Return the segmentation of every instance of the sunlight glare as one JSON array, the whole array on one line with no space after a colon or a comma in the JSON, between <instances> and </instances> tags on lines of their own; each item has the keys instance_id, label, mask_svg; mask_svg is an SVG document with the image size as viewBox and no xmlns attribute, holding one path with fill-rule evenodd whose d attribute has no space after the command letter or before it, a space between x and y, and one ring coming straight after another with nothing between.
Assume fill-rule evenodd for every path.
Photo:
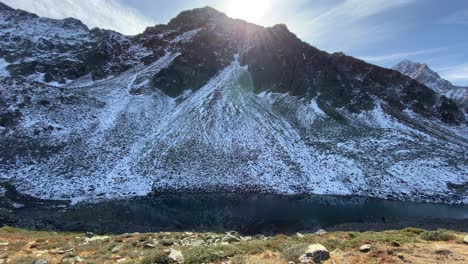
<instances>
[{"instance_id":1,"label":"sunlight glare","mask_svg":"<svg viewBox=\"0 0 468 264\"><path fill-rule=\"evenodd\" d=\"M260 21L265 15L269 9L270 9L271 5L269 0L230 0L228 4L227 11L228 16L245 20L252 23L259 23Z\"/></svg>"}]
</instances>

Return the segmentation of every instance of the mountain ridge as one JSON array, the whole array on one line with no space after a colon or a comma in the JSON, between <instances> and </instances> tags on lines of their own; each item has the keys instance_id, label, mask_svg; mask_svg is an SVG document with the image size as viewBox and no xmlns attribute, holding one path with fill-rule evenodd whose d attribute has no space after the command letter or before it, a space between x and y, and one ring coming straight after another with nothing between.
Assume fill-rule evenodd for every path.
<instances>
[{"instance_id":1,"label":"mountain ridge","mask_svg":"<svg viewBox=\"0 0 468 264\"><path fill-rule=\"evenodd\" d=\"M60 21L20 15L20 11L2 10L5 14L0 22L0 57L6 61L9 76L0 77L0 111L1 141L0 178L13 183L20 192L46 199L84 201L129 197L169 191L250 191L292 194L301 193L360 195L396 199L456 203L466 203L468 181L465 176L467 169L464 154L468 145L466 118L455 103L418 82L396 71L375 66L340 53L328 54L300 40L283 25L260 27L225 15L209 7L182 12L166 25L156 25L135 36L125 36L115 32L98 29L87 30L72 22L70 29ZM13 30L20 23L33 31Z\"/></svg>"}]
</instances>

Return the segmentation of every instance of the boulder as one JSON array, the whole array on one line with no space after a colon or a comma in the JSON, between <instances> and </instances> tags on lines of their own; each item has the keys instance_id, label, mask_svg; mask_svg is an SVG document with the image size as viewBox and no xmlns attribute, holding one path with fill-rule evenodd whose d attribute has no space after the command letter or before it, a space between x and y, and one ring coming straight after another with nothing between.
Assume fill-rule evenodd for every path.
<instances>
[{"instance_id":1,"label":"boulder","mask_svg":"<svg viewBox=\"0 0 468 264\"><path fill-rule=\"evenodd\" d=\"M308 246L306 251L305 254L300 256L299 261L301 263L320 263L324 260L326 260L330 258L330 256L329 252L323 245L319 244L312 244Z\"/></svg>"},{"instance_id":2,"label":"boulder","mask_svg":"<svg viewBox=\"0 0 468 264\"><path fill-rule=\"evenodd\" d=\"M314 233L317 235L323 235L327 233L328 232L322 229L320 229Z\"/></svg>"},{"instance_id":3,"label":"boulder","mask_svg":"<svg viewBox=\"0 0 468 264\"><path fill-rule=\"evenodd\" d=\"M184 257L181 251L176 250L174 249L170 249L170 251L168 257L174 261L178 263L184 263Z\"/></svg>"},{"instance_id":4,"label":"boulder","mask_svg":"<svg viewBox=\"0 0 468 264\"><path fill-rule=\"evenodd\" d=\"M468 244L468 235L465 235L464 239L463 240L464 243L467 244Z\"/></svg>"},{"instance_id":5,"label":"boulder","mask_svg":"<svg viewBox=\"0 0 468 264\"><path fill-rule=\"evenodd\" d=\"M369 252L371 248L371 245L369 244L365 244L363 245L359 248L360 253L361 252L365 252L363 253L368 252Z\"/></svg>"},{"instance_id":6,"label":"boulder","mask_svg":"<svg viewBox=\"0 0 468 264\"><path fill-rule=\"evenodd\" d=\"M43 259L38 259L34 261L33 264L48 264L49 262L47 260Z\"/></svg>"}]
</instances>

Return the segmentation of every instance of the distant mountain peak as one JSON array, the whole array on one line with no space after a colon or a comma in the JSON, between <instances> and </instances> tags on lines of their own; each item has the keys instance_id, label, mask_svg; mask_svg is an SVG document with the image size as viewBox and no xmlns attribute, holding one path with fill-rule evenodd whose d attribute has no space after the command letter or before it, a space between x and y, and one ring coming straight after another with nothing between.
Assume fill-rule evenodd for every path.
<instances>
[{"instance_id":1,"label":"distant mountain peak","mask_svg":"<svg viewBox=\"0 0 468 264\"><path fill-rule=\"evenodd\" d=\"M430 88L441 95L443 95L465 106L467 103L465 99L468 94L468 87L459 87L455 86L447 80L443 79L439 74L430 68L427 64L423 63L415 62L407 60L403 60L392 68L414 79Z\"/></svg>"},{"instance_id":2,"label":"distant mountain peak","mask_svg":"<svg viewBox=\"0 0 468 264\"><path fill-rule=\"evenodd\" d=\"M424 84L435 91L440 94L445 94L452 86L452 84L446 80L441 78L438 73L432 70L428 65L424 63L414 62L408 60L404 60L393 67L393 69L398 71L405 75L406 75Z\"/></svg>"},{"instance_id":3,"label":"distant mountain peak","mask_svg":"<svg viewBox=\"0 0 468 264\"><path fill-rule=\"evenodd\" d=\"M394 65L394 69L396 69L400 71L410 72L413 74L434 74L438 76L438 74L430 68L427 64L423 63L415 62L408 60L403 60L395 66Z\"/></svg>"}]
</instances>

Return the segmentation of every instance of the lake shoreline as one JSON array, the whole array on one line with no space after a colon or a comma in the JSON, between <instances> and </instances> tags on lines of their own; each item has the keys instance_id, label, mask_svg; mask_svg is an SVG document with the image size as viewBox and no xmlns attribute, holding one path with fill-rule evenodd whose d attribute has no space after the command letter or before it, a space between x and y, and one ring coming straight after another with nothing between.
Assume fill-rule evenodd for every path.
<instances>
[{"instance_id":1,"label":"lake shoreline","mask_svg":"<svg viewBox=\"0 0 468 264\"><path fill-rule=\"evenodd\" d=\"M377 231L401 229L407 227L416 227L428 230L447 229L468 233L468 205L452 205L394 201L358 196L344 197L340 196L310 195L289 196L265 194L213 193L198 193L170 194L142 197L124 200L114 200L72 205L62 201L46 201L19 194L11 188L0 200L0 226L14 226L28 229L56 231L90 231L98 233L155 232L172 231L222 232L233 230L246 234L293 234L297 232L314 232L319 229L338 231Z\"/></svg>"}]
</instances>

